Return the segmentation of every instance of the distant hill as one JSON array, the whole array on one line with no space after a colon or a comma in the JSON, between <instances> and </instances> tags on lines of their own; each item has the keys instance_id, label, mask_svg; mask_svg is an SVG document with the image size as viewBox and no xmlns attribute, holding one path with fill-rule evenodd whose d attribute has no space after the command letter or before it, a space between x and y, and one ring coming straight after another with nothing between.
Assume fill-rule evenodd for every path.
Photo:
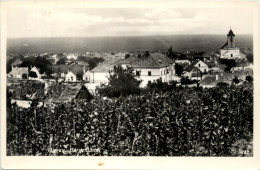
<instances>
[{"instance_id":1,"label":"distant hill","mask_svg":"<svg viewBox=\"0 0 260 170\"><path fill-rule=\"evenodd\" d=\"M63 38L13 38L7 40L7 54L15 54L38 53L45 53L72 52L76 52L83 53L87 51L93 52L122 51L152 50L165 50L172 46L173 50L178 51L194 50L197 51L214 51L219 49L226 41L226 35L174 35L166 36L143 36L121 37L82 37L71 38L73 37ZM253 48L253 35L236 35L236 43L238 47L245 48Z\"/></svg>"}]
</instances>

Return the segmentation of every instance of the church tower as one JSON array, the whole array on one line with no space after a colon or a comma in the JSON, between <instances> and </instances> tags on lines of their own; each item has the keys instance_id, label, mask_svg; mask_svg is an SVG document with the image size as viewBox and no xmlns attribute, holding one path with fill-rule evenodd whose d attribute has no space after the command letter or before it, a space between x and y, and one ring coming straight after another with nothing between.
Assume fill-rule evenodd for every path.
<instances>
[{"instance_id":1,"label":"church tower","mask_svg":"<svg viewBox=\"0 0 260 170\"><path fill-rule=\"evenodd\" d=\"M220 48L220 58L232 59L237 58L241 58L240 52L239 47L238 49L235 45L235 42L234 37L235 39L235 35L232 30L231 28L227 35L227 40L225 44Z\"/></svg>"},{"instance_id":2,"label":"church tower","mask_svg":"<svg viewBox=\"0 0 260 170\"><path fill-rule=\"evenodd\" d=\"M235 48L235 40L234 39L235 35L232 30L231 28L229 32L227 35L227 44L228 42L227 47L230 48Z\"/></svg>"}]
</instances>

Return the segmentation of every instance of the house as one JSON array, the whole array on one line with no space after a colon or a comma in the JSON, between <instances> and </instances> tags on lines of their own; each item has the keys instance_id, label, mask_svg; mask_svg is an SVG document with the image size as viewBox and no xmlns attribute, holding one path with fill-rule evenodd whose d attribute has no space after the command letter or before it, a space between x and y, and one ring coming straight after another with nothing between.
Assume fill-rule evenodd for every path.
<instances>
[{"instance_id":1,"label":"house","mask_svg":"<svg viewBox=\"0 0 260 170\"><path fill-rule=\"evenodd\" d=\"M40 80L42 75L40 72L40 70L36 67L35 66L30 70L29 75L29 79L32 80Z\"/></svg>"},{"instance_id":2,"label":"house","mask_svg":"<svg viewBox=\"0 0 260 170\"><path fill-rule=\"evenodd\" d=\"M201 80L202 78L202 73L200 69L196 67L193 67L192 69L188 71L184 71L184 73L182 75L183 77L187 77L192 80Z\"/></svg>"},{"instance_id":3,"label":"house","mask_svg":"<svg viewBox=\"0 0 260 170\"><path fill-rule=\"evenodd\" d=\"M230 59L234 59L244 57L246 56L242 54L239 49L235 44L235 35L232 30L231 28L229 32L227 35L227 40L225 44L220 48L220 58Z\"/></svg>"},{"instance_id":4,"label":"house","mask_svg":"<svg viewBox=\"0 0 260 170\"><path fill-rule=\"evenodd\" d=\"M93 69L91 71L87 71L83 76L83 80L88 81L91 83L106 83L108 82L109 72L113 71L114 66L117 65L115 61L114 63L105 61L99 64Z\"/></svg>"},{"instance_id":5,"label":"house","mask_svg":"<svg viewBox=\"0 0 260 170\"><path fill-rule=\"evenodd\" d=\"M147 53L143 55L135 55L128 58L120 64L124 69L128 66L133 68L134 72L141 76L139 77L142 81L141 86L144 87L149 83L154 82L158 79L162 79L163 82L169 82L175 80L176 76L175 75L175 67L174 69L175 64L174 61L165 55L161 53L155 53L149 54Z\"/></svg>"},{"instance_id":6,"label":"house","mask_svg":"<svg viewBox=\"0 0 260 170\"><path fill-rule=\"evenodd\" d=\"M207 64L202 61L198 59L195 60L189 65L184 68L184 71L189 72L193 70L194 68L195 67L199 69L202 73L204 73L208 72L208 70L209 68Z\"/></svg>"},{"instance_id":7,"label":"house","mask_svg":"<svg viewBox=\"0 0 260 170\"><path fill-rule=\"evenodd\" d=\"M85 71L82 66L80 66L75 62L71 62L73 63L68 64L63 70L61 73L61 77L63 77L66 82L71 82L82 81L83 79L83 75Z\"/></svg>"},{"instance_id":8,"label":"house","mask_svg":"<svg viewBox=\"0 0 260 170\"><path fill-rule=\"evenodd\" d=\"M20 79L28 79L28 73L29 75L28 69L29 71L28 67L14 67L8 75L8 77L10 77Z\"/></svg>"},{"instance_id":9,"label":"house","mask_svg":"<svg viewBox=\"0 0 260 170\"><path fill-rule=\"evenodd\" d=\"M230 84L232 83L234 78L236 77L240 80L244 81L246 80L246 76L253 76L253 70L248 69L248 70L239 71L235 71L232 73L223 73L212 75L207 75L199 82L200 86L204 87L205 88L210 88L214 87L220 82Z\"/></svg>"}]
</instances>

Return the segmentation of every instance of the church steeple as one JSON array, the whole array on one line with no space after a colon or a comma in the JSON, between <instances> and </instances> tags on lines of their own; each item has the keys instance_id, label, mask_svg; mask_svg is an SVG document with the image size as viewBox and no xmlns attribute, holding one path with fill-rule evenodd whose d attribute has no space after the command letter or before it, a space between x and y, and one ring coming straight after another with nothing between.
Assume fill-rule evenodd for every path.
<instances>
[{"instance_id":1,"label":"church steeple","mask_svg":"<svg viewBox=\"0 0 260 170\"><path fill-rule=\"evenodd\" d=\"M227 35L227 47L230 48L235 48L235 43L234 39L235 35L232 30L231 28L229 32Z\"/></svg>"}]
</instances>

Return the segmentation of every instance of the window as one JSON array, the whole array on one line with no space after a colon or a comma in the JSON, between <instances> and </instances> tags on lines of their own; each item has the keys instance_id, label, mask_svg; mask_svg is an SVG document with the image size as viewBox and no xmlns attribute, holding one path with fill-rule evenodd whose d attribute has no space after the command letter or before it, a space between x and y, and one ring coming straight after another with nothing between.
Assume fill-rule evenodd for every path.
<instances>
[{"instance_id":1,"label":"window","mask_svg":"<svg viewBox=\"0 0 260 170\"><path fill-rule=\"evenodd\" d=\"M71 77L71 81L73 81L73 77Z\"/></svg>"},{"instance_id":2,"label":"window","mask_svg":"<svg viewBox=\"0 0 260 170\"><path fill-rule=\"evenodd\" d=\"M233 54L231 54L231 57L233 57Z\"/></svg>"},{"instance_id":3,"label":"window","mask_svg":"<svg viewBox=\"0 0 260 170\"><path fill-rule=\"evenodd\" d=\"M165 71L164 69L164 73L165 75Z\"/></svg>"},{"instance_id":4,"label":"window","mask_svg":"<svg viewBox=\"0 0 260 170\"><path fill-rule=\"evenodd\" d=\"M167 73L168 75L169 71L167 68Z\"/></svg>"},{"instance_id":5,"label":"window","mask_svg":"<svg viewBox=\"0 0 260 170\"><path fill-rule=\"evenodd\" d=\"M151 76L151 71L148 71L148 76Z\"/></svg>"},{"instance_id":6,"label":"window","mask_svg":"<svg viewBox=\"0 0 260 170\"><path fill-rule=\"evenodd\" d=\"M198 67L200 67L200 64L198 64Z\"/></svg>"},{"instance_id":7,"label":"window","mask_svg":"<svg viewBox=\"0 0 260 170\"><path fill-rule=\"evenodd\" d=\"M151 81L148 81L148 84L151 84Z\"/></svg>"},{"instance_id":8,"label":"window","mask_svg":"<svg viewBox=\"0 0 260 170\"><path fill-rule=\"evenodd\" d=\"M162 76L162 72L161 70L161 74Z\"/></svg>"}]
</instances>

